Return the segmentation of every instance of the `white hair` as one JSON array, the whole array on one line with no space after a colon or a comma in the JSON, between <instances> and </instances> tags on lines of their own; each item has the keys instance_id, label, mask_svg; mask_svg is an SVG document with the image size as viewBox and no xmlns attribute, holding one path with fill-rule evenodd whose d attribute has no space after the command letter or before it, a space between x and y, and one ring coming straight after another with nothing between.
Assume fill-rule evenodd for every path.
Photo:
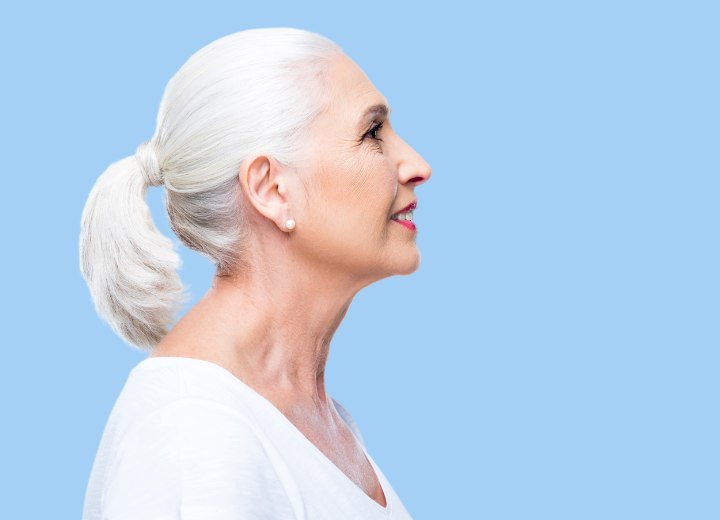
<instances>
[{"instance_id":1,"label":"white hair","mask_svg":"<svg viewBox=\"0 0 720 520\"><path fill-rule=\"evenodd\" d=\"M302 131L326 106L328 90L326 79L332 58L343 52L336 44L319 34L292 28L249 29L218 39L193 54L171 79L163 92L154 137L138 146L135 154L110 165L94 184L82 214L80 240L80 267L99 313L129 344L149 351L162 339L184 300L184 290L177 273L181 261L170 240L156 229L145 199L147 186L166 186L166 205L171 227L185 245L204 254L214 262L220 275L241 266L249 233L241 202L238 174L241 161L251 153L266 153L282 164L293 166L305 143Z\"/></svg>"}]
</instances>

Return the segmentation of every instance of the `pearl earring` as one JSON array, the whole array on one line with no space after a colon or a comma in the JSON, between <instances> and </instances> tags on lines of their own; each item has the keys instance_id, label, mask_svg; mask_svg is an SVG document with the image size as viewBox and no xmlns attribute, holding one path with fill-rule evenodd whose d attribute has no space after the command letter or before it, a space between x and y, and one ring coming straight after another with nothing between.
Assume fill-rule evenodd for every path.
<instances>
[{"instance_id":1,"label":"pearl earring","mask_svg":"<svg viewBox=\"0 0 720 520\"><path fill-rule=\"evenodd\" d=\"M287 220L285 223L286 228L289 230L290 230L294 229L296 224L294 220L292 219L287 219Z\"/></svg>"}]
</instances>

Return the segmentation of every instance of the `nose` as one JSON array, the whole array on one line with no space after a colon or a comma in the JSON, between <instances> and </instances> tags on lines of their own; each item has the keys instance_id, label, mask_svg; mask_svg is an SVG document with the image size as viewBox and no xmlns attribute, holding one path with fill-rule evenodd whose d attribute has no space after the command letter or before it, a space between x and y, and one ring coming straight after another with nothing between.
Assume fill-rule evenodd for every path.
<instances>
[{"instance_id":1,"label":"nose","mask_svg":"<svg viewBox=\"0 0 720 520\"><path fill-rule=\"evenodd\" d=\"M400 183L409 184L414 187L427 181L431 176L432 168L414 149L398 136L400 142L402 147L402 152L400 156L398 167Z\"/></svg>"}]
</instances>

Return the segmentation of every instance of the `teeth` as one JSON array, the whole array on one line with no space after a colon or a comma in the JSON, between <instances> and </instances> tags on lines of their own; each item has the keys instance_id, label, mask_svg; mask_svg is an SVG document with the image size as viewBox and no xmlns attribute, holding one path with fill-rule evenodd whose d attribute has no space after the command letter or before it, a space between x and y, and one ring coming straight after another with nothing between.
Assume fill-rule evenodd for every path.
<instances>
[{"instance_id":1,"label":"teeth","mask_svg":"<svg viewBox=\"0 0 720 520\"><path fill-rule=\"evenodd\" d=\"M410 212L400 213L392 217L391 218L395 220L401 220L412 221L413 217L413 214L411 210Z\"/></svg>"}]
</instances>

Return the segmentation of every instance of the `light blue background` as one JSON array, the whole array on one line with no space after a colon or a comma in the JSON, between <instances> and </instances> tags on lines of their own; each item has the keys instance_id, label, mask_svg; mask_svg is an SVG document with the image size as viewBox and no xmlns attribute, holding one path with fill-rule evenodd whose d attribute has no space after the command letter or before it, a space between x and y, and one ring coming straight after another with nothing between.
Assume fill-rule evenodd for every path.
<instances>
[{"instance_id":1,"label":"light blue background","mask_svg":"<svg viewBox=\"0 0 720 520\"><path fill-rule=\"evenodd\" d=\"M80 214L91 185L108 164L133 153L136 146L152 135L161 92L171 76L193 52L218 37L250 27L295 26L319 32L336 41L361 66L393 106L393 126L433 167L433 179L417 189L421 269L411 276L384 280L358 294L333 343L327 371L327 389L355 415L371 452L415 519L720 519L719 384L719 94L720 13L715 2L554 2L436 3L426 8L397 2L324 4L261 2L125 2L115 5L31 2L2 9L2 269L2 461L0 468L3 518L79 518L88 477L105 421L130 369L145 356L122 343L96 315L78 268L77 248ZM210 262L183 248L183 278L197 299L212 277ZM148 197L158 224L169 233L157 188Z\"/></svg>"}]
</instances>

